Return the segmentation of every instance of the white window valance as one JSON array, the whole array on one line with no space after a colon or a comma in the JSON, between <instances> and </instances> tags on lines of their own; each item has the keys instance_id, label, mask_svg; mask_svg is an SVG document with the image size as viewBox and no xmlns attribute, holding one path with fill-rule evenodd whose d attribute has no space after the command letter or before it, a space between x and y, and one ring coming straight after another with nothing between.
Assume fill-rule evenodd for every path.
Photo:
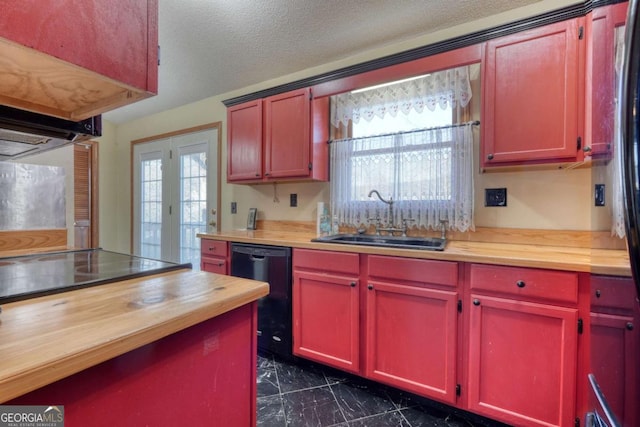
<instances>
[{"instance_id":1,"label":"white window valance","mask_svg":"<svg viewBox=\"0 0 640 427\"><path fill-rule=\"evenodd\" d=\"M362 119L370 121L375 117L383 118L387 114L395 117L400 111L407 115L412 109L420 113L426 108L433 112L437 106L443 109L457 107L465 107L469 102L472 96L471 88L469 80L469 67L465 66L432 73L416 79L408 80L368 90L345 93L335 96L332 103L331 120L333 125L337 127L341 124L347 125L350 120L357 124Z\"/></svg>"}]
</instances>

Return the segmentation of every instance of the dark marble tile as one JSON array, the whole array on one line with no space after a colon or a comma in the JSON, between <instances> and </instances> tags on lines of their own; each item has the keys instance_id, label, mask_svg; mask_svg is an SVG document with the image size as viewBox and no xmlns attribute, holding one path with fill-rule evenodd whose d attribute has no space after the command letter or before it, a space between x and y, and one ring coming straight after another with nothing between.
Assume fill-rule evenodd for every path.
<instances>
[{"instance_id":1,"label":"dark marble tile","mask_svg":"<svg viewBox=\"0 0 640 427\"><path fill-rule=\"evenodd\" d=\"M400 411L403 416L408 421L410 426L415 427L453 427L458 425L456 424L449 424L445 417L434 416L424 411L423 408L419 407L415 408L407 408ZM468 425L464 427L469 427Z\"/></svg>"},{"instance_id":2,"label":"dark marble tile","mask_svg":"<svg viewBox=\"0 0 640 427\"><path fill-rule=\"evenodd\" d=\"M293 392L282 395L287 423L287 427L320 427L329 426L342 423L346 421L329 387L326 386Z\"/></svg>"},{"instance_id":3,"label":"dark marble tile","mask_svg":"<svg viewBox=\"0 0 640 427\"><path fill-rule=\"evenodd\" d=\"M257 365L258 369L275 369L275 363L273 357L269 355L264 355L258 354L257 359Z\"/></svg>"},{"instance_id":4,"label":"dark marble tile","mask_svg":"<svg viewBox=\"0 0 640 427\"><path fill-rule=\"evenodd\" d=\"M362 383L351 381L331 385L331 389L335 395L338 402L348 421L377 414L397 410L392 401L379 388L370 386Z\"/></svg>"},{"instance_id":5,"label":"dark marble tile","mask_svg":"<svg viewBox=\"0 0 640 427\"><path fill-rule=\"evenodd\" d=\"M259 368L257 374L257 396L262 397L274 395L280 393L276 372L275 368L270 369L266 368Z\"/></svg>"},{"instance_id":6,"label":"dark marble tile","mask_svg":"<svg viewBox=\"0 0 640 427\"><path fill-rule=\"evenodd\" d=\"M264 427L286 427L286 422L282 397L278 394L273 396L257 398L257 426Z\"/></svg>"},{"instance_id":7,"label":"dark marble tile","mask_svg":"<svg viewBox=\"0 0 640 427\"><path fill-rule=\"evenodd\" d=\"M278 377L281 393L285 393L315 387L326 386L327 382L322 371L314 366L304 367L282 363L277 361L275 363L275 367Z\"/></svg>"},{"instance_id":8,"label":"dark marble tile","mask_svg":"<svg viewBox=\"0 0 640 427\"><path fill-rule=\"evenodd\" d=\"M348 422L347 427L372 427L376 426L401 427L412 427L398 410L393 412L389 412Z\"/></svg>"}]
</instances>

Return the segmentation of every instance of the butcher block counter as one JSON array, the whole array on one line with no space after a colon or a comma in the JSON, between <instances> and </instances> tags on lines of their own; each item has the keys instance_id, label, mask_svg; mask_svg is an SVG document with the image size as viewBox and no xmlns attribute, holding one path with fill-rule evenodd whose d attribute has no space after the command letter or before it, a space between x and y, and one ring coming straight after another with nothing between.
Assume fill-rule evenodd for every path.
<instances>
[{"instance_id":1,"label":"butcher block counter","mask_svg":"<svg viewBox=\"0 0 640 427\"><path fill-rule=\"evenodd\" d=\"M162 425L202 424L204 415L228 420L226 406L247 409L244 418L255 412L255 360L256 300L269 293L268 283L184 269L4 304L0 316L0 401L11 404L65 405L66 425L154 425L153 417L161 417ZM174 411L176 418L173 423L168 419ZM240 395L243 402L232 401Z\"/></svg>"},{"instance_id":2,"label":"butcher block counter","mask_svg":"<svg viewBox=\"0 0 640 427\"><path fill-rule=\"evenodd\" d=\"M312 242L312 238L317 236L313 233L297 231L243 230L226 231L198 234L200 238L235 242L273 245L300 248L349 252L429 259L537 268L583 272L595 274L622 276L632 276L627 252L622 250L594 249L581 247L555 246L532 244L515 244L449 240L444 251L436 251L412 249L401 249L371 246Z\"/></svg>"}]
</instances>

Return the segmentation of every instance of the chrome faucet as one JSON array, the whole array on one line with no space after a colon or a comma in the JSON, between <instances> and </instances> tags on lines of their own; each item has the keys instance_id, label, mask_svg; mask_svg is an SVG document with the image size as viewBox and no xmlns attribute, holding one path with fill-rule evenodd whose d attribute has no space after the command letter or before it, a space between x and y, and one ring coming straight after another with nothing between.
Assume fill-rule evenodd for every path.
<instances>
[{"instance_id":1,"label":"chrome faucet","mask_svg":"<svg viewBox=\"0 0 640 427\"><path fill-rule=\"evenodd\" d=\"M407 227L406 223L403 219L403 228L396 228L393 223L394 219L393 214L393 206L394 202L391 196L388 200L384 199L377 190L374 189L369 192L368 196L370 199L374 193L379 199L381 201L389 206L389 222L387 226L383 228L379 226L380 224L378 219L375 227L376 231L376 235L380 235L380 231L385 231L391 235L395 232L401 232L403 236L406 236Z\"/></svg>"},{"instance_id":2,"label":"chrome faucet","mask_svg":"<svg viewBox=\"0 0 640 427\"><path fill-rule=\"evenodd\" d=\"M385 200L376 189L374 189L369 192L368 197L371 198L373 194L376 194L380 201L389 205L389 220L392 225L393 222L393 204L394 202L391 196L389 200Z\"/></svg>"}]
</instances>

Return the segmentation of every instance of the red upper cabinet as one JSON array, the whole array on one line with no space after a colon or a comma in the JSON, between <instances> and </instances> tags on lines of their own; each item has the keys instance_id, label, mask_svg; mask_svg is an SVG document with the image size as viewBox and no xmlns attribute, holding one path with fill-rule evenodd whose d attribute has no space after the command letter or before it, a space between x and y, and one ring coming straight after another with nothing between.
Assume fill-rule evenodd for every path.
<instances>
[{"instance_id":1,"label":"red upper cabinet","mask_svg":"<svg viewBox=\"0 0 640 427\"><path fill-rule=\"evenodd\" d=\"M329 101L328 97L312 99L309 87L234 106L228 108L228 181L238 183L255 183L285 180L311 180L324 181L328 180L328 129Z\"/></svg>"},{"instance_id":2,"label":"red upper cabinet","mask_svg":"<svg viewBox=\"0 0 640 427\"><path fill-rule=\"evenodd\" d=\"M236 181L262 179L262 100L256 100L234 106L227 109L227 121L228 131L227 177L228 181Z\"/></svg>"},{"instance_id":3,"label":"red upper cabinet","mask_svg":"<svg viewBox=\"0 0 640 427\"><path fill-rule=\"evenodd\" d=\"M264 173L265 177L274 178L304 176L308 174L310 167L310 152L308 143L310 136L310 89L300 90L272 96L264 100L265 112L264 164L265 168Z\"/></svg>"},{"instance_id":4,"label":"red upper cabinet","mask_svg":"<svg viewBox=\"0 0 640 427\"><path fill-rule=\"evenodd\" d=\"M4 76L0 84L0 103L19 108L72 120L80 120L155 94L158 86L158 30L157 26L158 0L117 0L106 2L87 0L72 0L61 2L43 2L32 0L9 0L3 2L0 17L0 57L7 59L0 64L0 73Z\"/></svg>"},{"instance_id":5,"label":"red upper cabinet","mask_svg":"<svg viewBox=\"0 0 640 427\"><path fill-rule=\"evenodd\" d=\"M582 113L579 107L582 87L581 76L583 68L581 64L582 34L582 18L557 23L492 40L487 42L484 62L481 159L484 167L488 166L559 161L575 161L577 157Z\"/></svg>"},{"instance_id":6,"label":"red upper cabinet","mask_svg":"<svg viewBox=\"0 0 640 427\"><path fill-rule=\"evenodd\" d=\"M625 24L628 2L613 5L597 8L587 15L586 24L587 47L586 60L585 113L586 117L585 140L585 150L595 158L611 157L614 132L615 87L615 38L616 30Z\"/></svg>"}]
</instances>

